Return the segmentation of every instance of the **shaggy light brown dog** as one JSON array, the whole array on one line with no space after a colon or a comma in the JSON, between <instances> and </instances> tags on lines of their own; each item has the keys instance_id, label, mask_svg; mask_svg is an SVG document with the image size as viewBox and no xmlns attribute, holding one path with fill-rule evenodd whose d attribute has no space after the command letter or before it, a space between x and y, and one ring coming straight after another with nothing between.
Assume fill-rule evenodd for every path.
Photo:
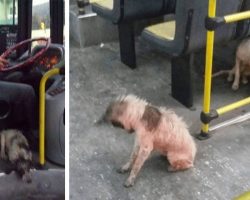
<instances>
[{"instance_id":1,"label":"shaggy light brown dog","mask_svg":"<svg viewBox=\"0 0 250 200\"><path fill-rule=\"evenodd\" d=\"M31 177L30 170L32 166L32 154L29 148L29 145L27 140L20 130L10 129L8 130L4 130L0 132L0 158L4 160L9 161L12 165L13 168L18 174L25 182L31 182Z\"/></svg>"},{"instance_id":2,"label":"shaggy light brown dog","mask_svg":"<svg viewBox=\"0 0 250 200\"><path fill-rule=\"evenodd\" d=\"M236 52L236 56L235 63L234 67L230 70L222 70L214 74L213 73L213 77L219 76L223 74L228 74L228 78L226 79L230 82L233 81L232 88L233 90L237 90L239 88L240 80L241 76L242 78L242 83L247 85L248 81L247 77L250 76L250 39L244 39L239 45ZM234 79L233 77L234 75Z\"/></svg>"},{"instance_id":3,"label":"shaggy light brown dog","mask_svg":"<svg viewBox=\"0 0 250 200\"><path fill-rule=\"evenodd\" d=\"M118 171L121 173L125 173L131 169L130 175L124 184L127 187L133 186L137 175L143 165L153 150L157 150L168 158L170 165L168 169L170 171L184 170L192 167L196 152L196 146L188 130L186 123L171 110L169 110L163 107L157 107L150 104L146 101L139 98L133 95L119 97L109 105L101 121L109 122L116 126L123 128L130 133L135 132L135 141L132 153L128 162L121 167Z\"/></svg>"}]
</instances>

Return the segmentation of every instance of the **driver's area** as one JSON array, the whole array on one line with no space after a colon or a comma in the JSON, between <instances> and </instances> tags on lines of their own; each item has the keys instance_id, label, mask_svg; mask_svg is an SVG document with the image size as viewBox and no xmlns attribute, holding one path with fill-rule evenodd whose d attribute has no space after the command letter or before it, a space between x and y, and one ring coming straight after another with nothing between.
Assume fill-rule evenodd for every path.
<instances>
[{"instance_id":1,"label":"driver's area","mask_svg":"<svg viewBox=\"0 0 250 200\"><path fill-rule=\"evenodd\" d=\"M0 138L3 130L10 129L16 129L21 131L27 139L32 150L33 158L33 165L37 170L33 173L34 181L29 186L21 187L26 183L16 176L14 172L10 174L5 174L9 169L5 162L0 159L0 183L7 180L6 187L17 184L17 181L19 186L15 191L8 193L0 194L0 199L5 199L12 198L14 193L21 195L19 199L29 199L25 195L29 193L29 198L33 195L43 195L44 199L47 199L47 194L54 194L63 199L64 195L64 176L65 154L65 97L64 42L63 36L64 22L64 0L45 0L41 1L37 0L8 0L0 2L0 57L9 63L0 68ZM40 138L41 121L43 121L45 140L44 146L42 147L45 154L45 163L40 162L40 153L41 149ZM49 76L45 84L45 89L42 93L41 86L42 79L47 76ZM46 189L46 193L38 188L43 184L51 186ZM58 73L48 74L55 69L59 69ZM42 112L44 119L40 120ZM43 101L45 106L40 106ZM40 171L41 168L46 171Z\"/></svg>"},{"instance_id":2,"label":"driver's area","mask_svg":"<svg viewBox=\"0 0 250 200\"><path fill-rule=\"evenodd\" d=\"M47 72L64 60L64 46L61 44L57 44L49 43L48 46L43 44L44 40L38 40L32 43L33 48L30 50L28 50L18 57L14 55L10 54L7 59L8 60L8 64L4 69L0 70L0 80L3 81L22 83L31 85L34 89L38 98L39 96L39 86L42 76ZM56 78L50 78L45 88L49 88ZM59 67L64 67L63 65Z\"/></svg>"}]
</instances>

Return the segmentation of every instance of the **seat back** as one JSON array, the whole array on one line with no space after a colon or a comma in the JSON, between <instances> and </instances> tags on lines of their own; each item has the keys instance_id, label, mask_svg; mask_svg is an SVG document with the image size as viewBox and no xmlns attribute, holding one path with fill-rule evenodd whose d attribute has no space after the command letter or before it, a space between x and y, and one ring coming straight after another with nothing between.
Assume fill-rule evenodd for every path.
<instances>
[{"instance_id":1,"label":"seat back","mask_svg":"<svg viewBox=\"0 0 250 200\"><path fill-rule=\"evenodd\" d=\"M92 0L92 7L94 12L103 17L110 20L114 23L118 23L126 21L131 21L143 19L150 18L163 15L166 13L172 12L173 8L169 6L169 0L96 0Z\"/></svg>"},{"instance_id":2,"label":"seat back","mask_svg":"<svg viewBox=\"0 0 250 200\"><path fill-rule=\"evenodd\" d=\"M4 129L8 126L7 122L8 122L7 118L9 117L11 111L11 107L8 101L9 100L1 99L0 100L0 131Z\"/></svg>"},{"instance_id":3,"label":"seat back","mask_svg":"<svg viewBox=\"0 0 250 200\"><path fill-rule=\"evenodd\" d=\"M90 2L92 5L92 10L102 17L107 19L114 23L118 23L121 20L122 16L123 0L101 0L97 1L94 1Z\"/></svg>"},{"instance_id":4,"label":"seat back","mask_svg":"<svg viewBox=\"0 0 250 200\"><path fill-rule=\"evenodd\" d=\"M246 37L250 35L250 19L246 19L248 20L239 21L237 25L237 33L236 37L238 38L242 38ZM243 2L242 9L240 10L245 11L249 11L250 9L250 0L246 0Z\"/></svg>"},{"instance_id":5,"label":"seat back","mask_svg":"<svg viewBox=\"0 0 250 200\"><path fill-rule=\"evenodd\" d=\"M160 16L170 12L172 12L168 5L168 1L170 0L153 0L155 1L149 0L120 0L122 1L124 5L123 14L123 20L126 21L143 19Z\"/></svg>"},{"instance_id":6,"label":"seat back","mask_svg":"<svg viewBox=\"0 0 250 200\"><path fill-rule=\"evenodd\" d=\"M208 0L178 0L176 4L176 27L175 38L180 45L181 43L183 49L182 53L189 53L200 49L205 47L206 41L206 36L205 19L207 15L208 11ZM222 16L240 11L244 0L218 0L217 3L216 16ZM231 23L233 24L228 24L220 27L216 30L215 37L215 42L225 42L231 40L236 34L236 23Z\"/></svg>"}]
</instances>

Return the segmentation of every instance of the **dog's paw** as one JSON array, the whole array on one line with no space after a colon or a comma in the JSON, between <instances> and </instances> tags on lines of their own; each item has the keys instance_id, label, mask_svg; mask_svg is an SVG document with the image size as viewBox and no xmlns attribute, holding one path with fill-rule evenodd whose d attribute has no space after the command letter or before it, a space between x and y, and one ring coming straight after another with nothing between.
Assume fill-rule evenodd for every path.
<instances>
[{"instance_id":1,"label":"dog's paw","mask_svg":"<svg viewBox=\"0 0 250 200\"><path fill-rule=\"evenodd\" d=\"M232 86L232 90L236 91L237 89L238 91L239 85L237 84L233 84Z\"/></svg>"},{"instance_id":2,"label":"dog's paw","mask_svg":"<svg viewBox=\"0 0 250 200\"><path fill-rule=\"evenodd\" d=\"M121 167L116 170L117 172L118 173L123 174L129 172L129 169Z\"/></svg>"},{"instance_id":3,"label":"dog's paw","mask_svg":"<svg viewBox=\"0 0 250 200\"><path fill-rule=\"evenodd\" d=\"M124 184L123 183L124 187L128 188L133 186L134 184L134 179L132 179L132 180L128 178Z\"/></svg>"}]
</instances>

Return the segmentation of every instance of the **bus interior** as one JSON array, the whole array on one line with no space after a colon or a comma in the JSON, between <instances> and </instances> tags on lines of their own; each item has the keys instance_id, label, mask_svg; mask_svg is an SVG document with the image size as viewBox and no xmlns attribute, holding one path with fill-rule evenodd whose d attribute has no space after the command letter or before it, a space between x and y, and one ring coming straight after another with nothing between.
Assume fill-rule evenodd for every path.
<instances>
[{"instance_id":1,"label":"bus interior","mask_svg":"<svg viewBox=\"0 0 250 200\"><path fill-rule=\"evenodd\" d=\"M139 0L99 0L79 1L70 1L70 142L70 178L71 198L80 199L84 195L85 199L127 199L196 200L224 200L235 199L241 194L250 190L250 168L249 149L250 140L249 99L250 89L249 84L240 84L240 88L235 91L231 89L232 83L227 82L225 75L212 79L211 104L211 110L226 105L239 101L248 97L247 103L219 117L211 116L210 121L201 121L200 116L203 110L204 102L204 82L207 77L205 65L209 64L206 53L211 51L206 49L206 35L205 21L208 11L213 14L215 1L177 0L175 8L169 13L167 0L158 1L148 0L143 3ZM159 153L153 153L143 166L134 186L125 190L123 186L127 175L120 175L116 171L129 157L133 144L133 136L124 133L123 129L117 129L110 126L97 127L95 123L105 111L105 109L116 95L134 94L154 105L166 107L172 109L187 122L190 132L194 137L198 149L194 167L189 170L173 173L167 172L168 160ZM219 27L215 31L215 35L213 57L213 66L213 74L223 69L230 69L234 66L236 49L241 40L250 36L249 18L250 0L237 1L218 0L216 10ZM221 26L225 22L218 17L229 15L238 12L245 12L245 20ZM240 116L245 119L241 120L228 121ZM211 121L208 134L206 130L207 124ZM211 24L209 35L214 30ZM245 199L249 199L249 194Z\"/></svg>"},{"instance_id":2,"label":"bus interior","mask_svg":"<svg viewBox=\"0 0 250 200\"><path fill-rule=\"evenodd\" d=\"M31 172L32 180L30 184L24 182L13 172L6 174L6 169L9 166L0 160L0 168L1 174L0 181L2 186L0 190L0 199L43 199L54 200L65 199L65 78L64 61L65 57L64 42L64 25L65 21L64 16L64 0L55 0L2 0L0 4L0 53L2 57L8 60L9 64L0 70L1 82L11 82L31 85L34 89L37 103L35 109L37 113L35 132L37 133L35 146L32 150L34 167ZM1 130L11 128L12 122L8 112L12 113L11 106L6 110L6 104L1 105L1 113L0 126ZM41 93L41 83L45 76L48 76L45 85L45 90ZM24 122L15 126L15 129L23 130ZM57 70L53 75L47 75L50 71ZM41 138L41 128L46 132L42 134L43 140ZM41 118L41 113L43 113L44 118ZM41 102L45 105L41 108Z\"/></svg>"}]
</instances>

